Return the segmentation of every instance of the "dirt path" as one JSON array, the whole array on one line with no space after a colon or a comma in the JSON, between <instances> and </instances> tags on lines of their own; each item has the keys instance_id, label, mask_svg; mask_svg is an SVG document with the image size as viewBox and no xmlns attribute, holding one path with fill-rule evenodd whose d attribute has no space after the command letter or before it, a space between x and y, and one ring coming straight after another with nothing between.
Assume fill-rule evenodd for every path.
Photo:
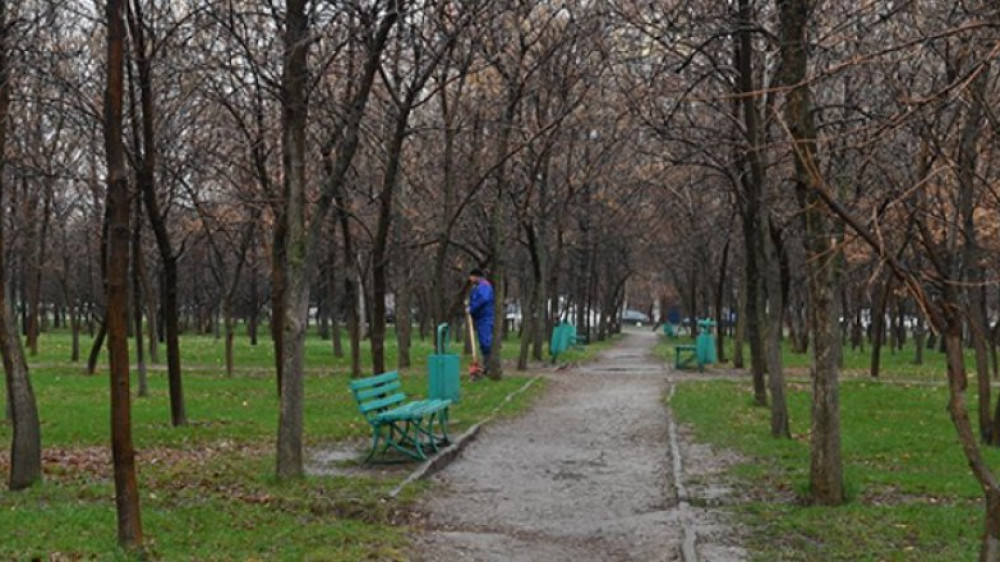
<instances>
[{"instance_id":1,"label":"dirt path","mask_svg":"<svg viewBox=\"0 0 1000 562\"><path fill-rule=\"evenodd\" d=\"M431 500L422 507L426 518L425 530L416 539L412 559L426 561L567 561L744 560L741 549L727 544L734 542L718 511L703 506L716 504L727 496L725 488L712 484L712 476L722 462L709 449L687 443L684 432L676 429L662 399L679 375L648 354L657 336L647 331L629 332L621 343L584 367L551 374L548 390L531 411L516 419L491 424L450 466L434 477L436 489ZM687 487L687 479L698 483Z\"/></svg>"}]
</instances>

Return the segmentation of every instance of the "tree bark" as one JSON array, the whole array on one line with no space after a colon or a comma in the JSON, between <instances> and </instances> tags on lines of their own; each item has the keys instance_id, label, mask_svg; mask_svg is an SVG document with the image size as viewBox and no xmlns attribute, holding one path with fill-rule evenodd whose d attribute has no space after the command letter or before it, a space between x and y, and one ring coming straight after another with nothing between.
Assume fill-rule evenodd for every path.
<instances>
[{"instance_id":1,"label":"tree bark","mask_svg":"<svg viewBox=\"0 0 1000 562\"><path fill-rule=\"evenodd\" d=\"M914 330L914 343L915 347L913 365L923 365L924 361L924 353L926 333L923 316L918 314L916 321L916 324Z\"/></svg>"},{"instance_id":2,"label":"tree bark","mask_svg":"<svg viewBox=\"0 0 1000 562\"><path fill-rule=\"evenodd\" d=\"M781 350L782 313L784 306L782 297L780 265L778 258L781 236L777 228L769 224L774 219L768 218L767 233L760 242L764 245L767 267L765 282L768 297L767 320L765 327L766 358L768 373L768 383L771 396L771 436L777 438L790 438L790 422L785 391L786 385L783 369Z\"/></svg>"},{"instance_id":3,"label":"tree bark","mask_svg":"<svg viewBox=\"0 0 1000 562\"><path fill-rule=\"evenodd\" d=\"M143 300L141 268L138 266L142 258L141 253L142 246L141 241L141 200L136 199L134 209L134 222L132 230L132 242L131 246L132 256L131 278L132 282L132 307L134 331L133 333L138 375L138 396L145 397L149 394L147 371L144 349L143 318Z\"/></svg>"},{"instance_id":4,"label":"tree bark","mask_svg":"<svg viewBox=\"0 0 1000 562\"><path fill-rule=\"evenodd\" d=\"M883 346L885 331L885 307L888 296L892 289L893 279L887 277L882 285L875 285L876 299L871 309L870 321L870 325L872 332L872 347L870 369L870 376L873 378L878 378L880 373L881 361L881 351Z\"/></svg>"},{"instance_id":5,"label":"tree bark","mask_svg":"<svg viewBox=\"0 0 1000 562\"><path fill-rule=\"evenodd\" d=\"M101 320L97 333L94 338L90 353L88 358L87 369L87 375L95 375L100 353L104 346L104 342L107 334L107 322L106 317Z\"/></svg>"},{"instance_id":6,"label":"tree bark","mask_svg":"<svg viewBox=\"0 0 1000 562\"><path fill-rule=\"evenodd\" d=\"M155 177L157 153L155 126L156 121L153 94L152 66L145 40L145 23L140 4L134 1L128 13L134 58L138 71L141 113L142 148L138 163L137 177L140 190L164 269L162 293L163 297L163 316L166 339L171 422L174 427L187 425L186 410L183 393L179 336L179 311L177 299L177 256L173 250L164 215L161 211L157 197Z\"/></svg>"},{"instance_id":7,"label":"tree bark","mask_svg":"<svg viewBox=\"0 0 1000 562\"><path fill-rule=\"evenodd\" d=\"M28 291L28 319L27 342L30 354L35 357L38 353L38 341L40 330L40 312L42 281L42 265L46 260L46 251L48 244L48 234L52 209L52 187L49 180L42 180L45 181L41 222L36 235L34 225L29 226L34 240L33 254L29 268Z\"/></svg>"},{"instance_id":8,"label":"tree bark","mask_svg":"<svg viewBox=\"0 0 1000 562\"><path fill-rule=\"evenodd\" d=\"M138 261L133 264L133 267L137 269L141 278L144 293L145 307L147 315L147 332L146 336L148 345L149 357L149 361L153 364L159 364L159 355L158 320L159 316L158 305L158 301L154 284L148 270L144 256L140 252Z\"/></svg>"},{"instance_id":9,"label":"tree bark","mask_svg":"<svg viewBox=\"0 0 1000 562\"><path fill-rule=\"evenodd\" d=\"M280 408L277 447L277 476L281 481L304 475L302 449L304 381L302 372L305 334L305 321L308 310L308 275L306 245L306 181L305 177L308 73L307 60L309 40L307 0L288 0L285 21L284 42L285 48L282 81L282 158L284 177L282 205L283 261L274 265L282 274L284 284L281 303L282 314L280 337Z\"/></svg>"},{"instance_id":10,"label":"tree bark","mask_svg":"<svg viewBox=\"0 0 1000 562\"><path fill-rule=\"evenodd\" d=\"M342 358L344 354L341 333L341 324L340 313L342 308L339 301L340 294L337 288L341 281L340 268L337 267L337 247L336 242L337 220L330 221L331 229L331 235L328 246L328 258L330 266L330 277L327 281L328 297L330 309L331 337L334 357Z\"/></svg>"},{"instance_id":11,"label":"tree bark","mask_svg":"<svg viewBox=\"0 0 1000 562\"><path fill-rule=\"evenodd\" d=\"M959 436L959 440L974 475L982 488L986 502L985 526L980 551L980 560L994 562L1000 558L1000 486L988 466L978 446L975 432L968 414L968 405L966 399L966 390L968 383L963 352L960 320L953 314L946 314L948 318L943 336L947 356L949 387L949 396L948 411Z\"/></svg>"},{"instance_id":12,"label":"tree bark","mask_svg":"<svg viewBox=\"0 0 1000 562\"><path fill-rule=\"evenodd\" d=\"M329 160L330 142L324 148L324 167L328 172L322 183L318 202L310 208L306 193L306 143L309 33L309 17L306 10L307 0L290 0L287 5L284 27L284 57L282 81L282 157L284 173L283 202L285 256L283 265L285 285L283 298L284 318L282 329L282 374L277 453L277 476L281 480L301 477L304 473L302 449L304 379L303 368L305 334L307 326L311 265L315 260L325 219L333 202L337 202L342 225L348 227L344 197L344 182L359 145L360 126L388 37L400 14L400 4L394 2L365 42L367 56L361 75L357 77L357 88L351 96L342 129L331 136L331 142L337 141L336 159ZM359 353L353 353L352 364L355 375L360 374ZM349 228L345 228L345 256L353 258L348 248ZM307 214L313 219L309 224L306 219Z\"/></svg>"},{"instance_id":13,"label":"tree bark","mask_svg":"<svg viewBox=\"0 0 1000 562\"><path fill-rule=\"evenodd\" d=\"M745 315L744 327L750 350L751 370L755 405L767 406L767 393L765 379L765 330L764 281L767 268L763 244L765 213L763 206L765 171L760 152L763 138L760 113L755 100L752 68L751 11L749 0L739 0L740 27L735 55L738 72L737 91L741 96L742 114L749 150L737 156L743 193L741 213L745 250Z\"/></svg>"},{"instance_id":14,"label":"tree bark","mask_svg":"<svg viewBox=\"0 0 1000 562\"><path fill-rule=\"evenodd\" d=\"M810 306L808 316L813 352L811 373L813 383L811 435L810 490L814 502L824 505L841 505L845 500L842 467L840 430L838 347L839 343L833 282L836 253L829 242L832 234L823 201L818 193L820 186L816 161L817 145L807 78L808 52L806 33L812 8L811 0L779 0L781 69L779 80L782 85L790 88L786 96L785 116L794 154L796 176L795 189L804 226L807 282Z\"/></svg>"},{"instance_id":15,"label":"tree bark","mask_svg":"<svg viewBox=\"0 0 1000 562\"><path fill-rule=\"evenodd\" d=\"M373 283L371 352L374 373L385 373L385 355L384 348L386 328L386 301L389 262L388 241L393 213L393 203L398 181L398 175L401 164L402 149L407 130L407 124L415 97L415 91L413 96L409 94L397 110L392 137L389 141L388 158L381 191L375 241L372 252L373 256L372 279Z\"/></svg>"},{"instance_id":16,"label":"tree bark","mask_svg":"<svg viewBox=\"0 0 1000 562\"><path fill-rule=\"evenodd\" d=\"M744 354L744 343L746 328L746 275L740 275L740 288L738 297L737 316L734 338L733 363L734 368L739 369L743 369L745 365Z\"/></svg>"},{"instance_id":17,"label":"tree bark","mask_svg":"<svg viewBox=\"0 0 1000 562\"><path fill-rule=\"evenodd\" d=\"M505 309L505 270L506 266L503 249L505 234L505 215L508 179L506 175L506 167L502 162L496 169L495 177L497 193L492 212L490 234L490 244L493 261L492 273L495 297L493 335L491 351L488 359L486 372L491 379L498 380L503 377L501 356L503 344ZM520 96L514 87L508 84L508 93L504 112L501 118L497 155L499 159L505 159L508 153L517 106Z\"/></svg>"},{"instance_id":18,"label":"tree bark","mask_svg":"<svg viewBox=\"0 0 1000 562\"><path fill-rule=\"evenodd\" d=\"M12 79L9 61L9 53L11 37L11 25L8 21L6 0L0 0L0 349L5 375L8 414L12 424L12 434L10 454L11 463L8 484L9 490L20 490L31 486L42 479L41 447L41 430L36 401L30 379L29 371L11 305L7 298L8 293L5 260L4 200L8 185L5 180L7 127L11 95Z\"/></svg>"},{"instance_id":19,"label":"tree bark","mask_svg":"<svg viewBox=\"0 0 1000 562\"><path fill-rule=\"evenodd\" d=\"M723 249L719 272L716 284L715 299L716 343L716 354L719 363L726 363L725 342L726 326L729 320L724 314L723 307L726 283L729 277L728 272L731 237L730 231L727 227L726 240Z\"/></svg>"},{"instance_id":20,"label":"tree bark","mask_svg":"<svg viewBox=\"0 0 1000 562\"><path fill-rule=\"evenodd\" d=\"M977 207L976 170L978 159L978 141L984 117L983 99L989 79L989 66L979 71L969 87L969 106L961 132L956 160L956 169L958 188L958 211L962 222L961 226L962 252L966 282L963 297L967 311L966 315L974 349L977 378L979 423L980 436L984 441L993 445L1000 445L1000 435L992 435L990 372L987 329L988 323L985 307L977 306L975 297L984 281L983 266L980 262L980 251L978 245L976 224L974 215Z\"/></svg>"},{"instance_id":21,"label":"tree bark","mask_svg":"<svg viewBox=\"0 0 1000 562\"><path fill-rule=\"evenodd\" d=\"M107 260L105 285L107 309L106 320L109 334L108 349L110 367L112 448L117 511L119 545L130 550L140 548L143 542L139 505L139 496L131 431L131 408L129 386L129 361L127 335L127 275L129 260L129 198L122 132L124 76L124 43L125 32L124 13L128 10L121 0L108 0L105 10L108 22L107 51L108 74L104 101L105 115L105 147L107 162L108 185L106 209L108 227L105 231L107 236Z\"/></svg>"}]
</instances>

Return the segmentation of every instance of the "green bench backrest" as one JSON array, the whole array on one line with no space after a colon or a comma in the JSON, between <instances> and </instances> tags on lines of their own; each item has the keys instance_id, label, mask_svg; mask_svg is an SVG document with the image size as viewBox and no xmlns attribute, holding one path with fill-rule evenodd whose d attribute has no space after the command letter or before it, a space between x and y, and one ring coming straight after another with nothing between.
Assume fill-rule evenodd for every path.
<instances>
[{"instance_id":1,"label":"green bench backrest","mask_svg":"<svg viewBox=\"0 0 1000 562\"><path fill-rule=\"evenodd\" d=\"M399 406L406 400L406 396L401 389L401 383L397 370L387 373L362 379L358 379L350 382L350 388L359 406L361 412L369 422L381 411Z\"/></svg>"}]
</instances>

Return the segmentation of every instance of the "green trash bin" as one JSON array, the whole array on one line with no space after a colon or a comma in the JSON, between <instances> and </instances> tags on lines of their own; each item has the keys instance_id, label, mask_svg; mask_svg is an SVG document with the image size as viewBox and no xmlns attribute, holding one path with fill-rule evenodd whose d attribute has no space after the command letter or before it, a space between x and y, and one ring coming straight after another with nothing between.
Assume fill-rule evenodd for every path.
<instances>
[{"instance_id":1,"label":"green trash bin","mask_svg":"<svg viewBox=\"0 0 1000 562\"><path fill-rule=\"evenodd\" d=\"M552 335L550 339L550 353L553 365L557 360L558 356L569 349L571 332L575 328L567 323L560 322L553 327Z\"/></svg>"},{"instance_id":2,"label":"green trash bin","mask_svg":"<svg viewBox=\"0 0 1000 562\"><path fill-rule=\"evenodd\" d=\"M699 368L716 363L717 357L715 338L712 330L716 323L710 319L702 319L698 321L699 330L699 334L696 339L696 355Z\"/></svg>"},{"instance_id":3,"label":"green trash bin","mask_svg":"<svg viewBox=\"0 0 1000 562\"><path fill-rule=\"evenodd\" d=\"M435 353L428 357L428 399L448 399L455 403L459 402L460 394L460 363L458 354L447 354L447 348L449 337L449 327L447 323L442 323L437 327Z\"/></svg>"},{"instance_id":4,"label":"green trash bin","mask_svg":"<svg viewBox=\"0 0 1000 562\"><path fill-rule=\"evenodd\" d=\"M677 331L675 327L672 323L668 321L663 323L663 329L664 335L670 339L676 339L678 336Z\"/></svg>"}]
</instances>

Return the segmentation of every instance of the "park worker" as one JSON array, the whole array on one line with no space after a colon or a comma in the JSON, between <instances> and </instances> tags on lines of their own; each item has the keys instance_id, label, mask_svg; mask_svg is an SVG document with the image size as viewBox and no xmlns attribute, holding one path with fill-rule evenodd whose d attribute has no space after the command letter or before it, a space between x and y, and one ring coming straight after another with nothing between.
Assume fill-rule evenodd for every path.
<instances>
[{"instance_id":1,"label":"park worker","mask_svg":"<svg viewBox=\"0 0 1000 562\"><path fill-rule=\"evenodd\" d=\"M495 300L493 286L485 277L481 269L475 268L470 271L469 278L471 289L469 299L469 313L473 321L482 357L482 366L488 368L492 345ZM474 373L472 377L477 378L479 373Z\"/></svg>"}]
</instances>

